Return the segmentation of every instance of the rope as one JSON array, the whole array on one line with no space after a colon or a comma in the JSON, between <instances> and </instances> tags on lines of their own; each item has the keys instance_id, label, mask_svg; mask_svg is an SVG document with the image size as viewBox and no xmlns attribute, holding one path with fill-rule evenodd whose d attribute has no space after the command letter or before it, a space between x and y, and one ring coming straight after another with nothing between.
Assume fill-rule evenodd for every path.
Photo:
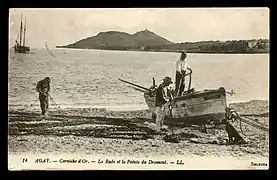
<instances>
[{"instance_id":1,"label":"rope","mask_svg":"<svg viewBox=\"0 0 277 180\"><path fill-rule=\"evenodd\" d=\"M263 138L266 139L266 132L263 133ZM266 124L266 117L264 120L264 124ZM266 145L266 141L264 141L264 147Z\"/></svg>"},{"instance_id":2,"label":"rope","mask_svg":"<svg viewBox=\"0 0 277 180\"><path fill-rule=\"evenodd\" d=\"M251 122L247 122L247 120L240 118L242 120L246 123L252 126L264 131L268 131L268 128L261 125L256 124Z\"/></svg>"},{"instance_id":3,"label":"rope","mask_svg":"<svg viewBox=\"0 0 277 180\"><path fill-rule=\"evenodd\" d=\"M51 99L53 103L57 106L58 106L59 109L60 107L54 100L50 95L49 93L50 101Z\"/></svg>"},{"instance_id":4,"label":"rope","mask_svg":"<svg viewBox=\"0 0 277 180\"><path fill-rule=\"evenodd\" d=\"M23 109L17 109L21 112L24 112L25 111L29 108L33 106L39 99L36 99L34 102L27 107ZM50 95L51 94L48 95L50 99L54 104L54 105L58 106L58 109L62 109L60 107L54 100ZM60 114L60 111L59 112Z\"/></svg>"},{"instance_id":5,"label":"rope","mask_svg":"<svg viewBox=\"0 0 277 180\"><path fill-rule=\"evenodd\" d=\"M242 127L242 122L241 118L239 118L240 120L240 129L241 133L245 136L249 136L258 135L254 133L255 134L248 134L248 135L243 132Z\"/></svg>"},{"instance_id":6,"label":"rope","mask_svg":"<svg viewBox=\"0 0 277 180\"><path fill-rule=\"evenodd\" d=\"M256 134L250 134L248 135L243 132L242 127L242 121L244 121L244 123L248 124L256 128L267 132L269 127L264 123L265 124L256 121L248 117L244 117L247 118L249 120L253 121L253 122L250 122L242 118L241 118L240 114L235 111L236 110L227 109L226 111L226 115L227 119L235 121L237 119L239 119L240 129L241 133L246 136L258 135ZM254 121L255 123L253 123Z\"/></svg>"},{"instance_id":7,"label":"rope","mask_svg":"<svg viewBox=\"0 0 277 180\"><path fill-rule=\"evenodd\" d=\"M269 117L269 112L264 112L266 113L256 114L241 114L241 116L248 117L246 116L260 117Z\"/></svg>"},{"instance_id":8,"label":"rope","mask_svg":"<svg viewBox=\"0 0 277 180\"><path fill-rule=\"evenodd\" d=\"M45 42L45 47L47 51L53 59L55 61L57 61L57 59L53 52L52 52L48 46L47 42ZM50 100L57 106L58 106L58 109L62 109L60 107L54 100L50 95L49 93ZM62 80L64 76L63 73L63 72L61 69L60 73ZM52 67L50 63L50 62L47 61L48 64L51 69L52 69Z\"/></svg>"},{"instance_id":9,"label":"rope","mask_svg":"<svg viewBox=\"0 0 277 180\"><path fill-rule=\"evenodd\" d=\"M266 123L262 123L254 120L248 117L244 117L247 119L253 121L255 121L255 123L260 124L258 125L269 127Z\"/></svg>"},{"instance_id":10,"label":"rope","mask_svg":"<svg viewBox=\"0 0 277 180\"><path fill-rule=\"evenodd\" d=\"M38 100L37 98L34 102L27 107L23 109L18 109L22 112L26 110L35 104Z\"/></svg>"}]
</instances>

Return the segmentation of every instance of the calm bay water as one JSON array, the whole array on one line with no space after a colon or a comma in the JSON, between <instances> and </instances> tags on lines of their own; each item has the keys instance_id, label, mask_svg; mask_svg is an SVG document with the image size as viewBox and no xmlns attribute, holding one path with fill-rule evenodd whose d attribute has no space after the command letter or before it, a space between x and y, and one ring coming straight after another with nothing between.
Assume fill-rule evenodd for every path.
<instances>
[{"instance_id":1,"label":"calm bay water","mask_svg":"<svg viewBox=\"0 0 277 180\"><path fill-rule=\"evenodd\" d=\"M147 108L142 93L135 90L117 79L120 78L147 87L152 86L152 78L155 77L156 83L160 83L165 76L169 76L175 79L175 64L180 54L174 53L150 52L136 52L114 51L61 49L51 50L55 57L52 57L50 53L45 49L33 49L34 54L15 54L11 49L9 57L9 105L13 107L27 106L34 102L38 96L35 87L37 82L47 76L51 77L51 95L55 102L62 107L86 107L97 108L101 107L115 109L136 109ZM269 100L269 54L188 54L187 61L193 70L192 79L192 87L197 90L210 89L216 89L222 86L229 91L233 89L236 94L232 96L227 96L229 102L245 101L261 99ZM37 102L34 108L39 108L39 103Z\"/></svg>"}]
</instances>

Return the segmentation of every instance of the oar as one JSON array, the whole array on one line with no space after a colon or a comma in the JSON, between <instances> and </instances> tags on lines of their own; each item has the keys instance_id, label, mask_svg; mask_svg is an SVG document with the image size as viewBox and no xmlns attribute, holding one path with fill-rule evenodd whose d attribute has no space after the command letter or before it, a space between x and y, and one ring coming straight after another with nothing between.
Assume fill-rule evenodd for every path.
<instances>
[{"instance_id":1,"label":"oar","mask_svg":"<svg viewBox=\"0 0 277 180\"><path fill-rule=\"evenodd\" d=\"M134 89L141 92L146 93L147 91L134 87L131 87Z\"/></svg>"},{"instance_id":2,"label":"oar","mask_svg":"<svg viewBox=\"0 0 277 180\"><path fill-rule=\"evenodd\" d=\"M123 82L134 86L145 90L148 91L152 92L151 91L151 90L147 88L137 85L127 81L120 79L119 80Z\"/></svg>"}]
</instances>

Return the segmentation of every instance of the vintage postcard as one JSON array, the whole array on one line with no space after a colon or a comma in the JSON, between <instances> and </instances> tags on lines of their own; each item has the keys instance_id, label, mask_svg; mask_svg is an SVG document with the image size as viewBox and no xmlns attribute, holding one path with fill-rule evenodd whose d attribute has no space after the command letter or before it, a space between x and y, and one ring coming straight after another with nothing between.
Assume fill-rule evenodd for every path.
<instances>
[{"instance_id":1,"label":"vintage postcard","mask_svg":"<svg viewBox=\"0 0 277 180\"><path fill-rule=\"evenodd\" d=\"M9 171L20 170L231 170L244 169L248 170L269 169L269 11L267 7L255 8L179 8L65 9L10 9L9 16L8 127L8 167Z\"/></svg>"}]
</instances>

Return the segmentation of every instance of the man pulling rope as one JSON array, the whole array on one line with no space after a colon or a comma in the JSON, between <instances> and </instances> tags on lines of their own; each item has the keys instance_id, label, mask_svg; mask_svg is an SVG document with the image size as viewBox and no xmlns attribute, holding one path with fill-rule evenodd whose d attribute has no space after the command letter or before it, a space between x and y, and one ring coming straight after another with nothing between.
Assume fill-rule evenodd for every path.
<instances>
[{"instance_id":1,"label":"man pulling rope","mask_svg":"<svg viewBox=\"0 0 277 180\"><path fill-rule=\"evenodd\" d=\"M49 117L47 113L49 108L49 100L48 96L49 98L50 87L50 83L51 81L49 77L47 77L37 83L36 87L36 91L39 92L39 97L41 112L42 116L45 118Z\"/></svg>"}]
</instances>

